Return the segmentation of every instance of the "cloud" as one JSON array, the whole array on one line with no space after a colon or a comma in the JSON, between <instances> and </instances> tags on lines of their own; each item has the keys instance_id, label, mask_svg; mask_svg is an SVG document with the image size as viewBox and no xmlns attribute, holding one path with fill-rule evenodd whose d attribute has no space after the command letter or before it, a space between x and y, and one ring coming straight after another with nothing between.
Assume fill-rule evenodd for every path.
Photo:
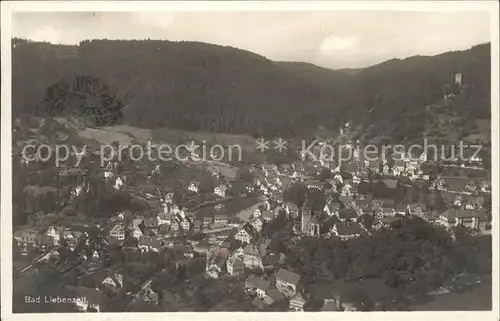
<instances>
[{"instance_id":1,"label":"cloud","mask_svg":"<svg viewBox=\"0 0 500 321\"><path fill-rule=\"evenodd\" d=\"M341 36L329 36L324 39L320 45L320 50L323 55L330 55L336 53L353 53L358 51L359 47L359 38L354 36L343 37Z\"/></svg>"}]
</instances>

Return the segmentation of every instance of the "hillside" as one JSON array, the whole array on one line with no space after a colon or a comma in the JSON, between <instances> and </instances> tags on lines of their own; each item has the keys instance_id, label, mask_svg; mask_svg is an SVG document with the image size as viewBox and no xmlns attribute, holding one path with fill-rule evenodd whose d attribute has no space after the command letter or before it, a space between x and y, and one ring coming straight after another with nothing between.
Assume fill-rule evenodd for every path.
<instances>
[{"instance_id":1,"label":"hillside","mask_svg":"<svg viewBox=\"0 0 500 321\"><path fill-rule=\"evenodd\" d=\"M451 52L431 57L413 57L401 60L395 59L367 68L355 70L331 70L304 63L274 62L256 54L234 48L194 42L91 40L72 47L13 40L13 105L15 114L35 114L44 98L47 106L55 103L54 93L64 92L76 75L94 77L100 86L105 86L123 109L123 114L112 125L119 123L144 128L156 128L167 127L195 131L274 136L296 136L315 129L319 125L335 130L342 122L349 121L361 129L359 135L368 138L385 133L400 141L419 139L425 132L427 106L438 103L444 95L455 90L453 76L461 72L468 92L455 116L473 122L479 119L489 119L490 101L490 44L479 45L465 51ZM76 99L81 109L81 97L66 95L64 99ZM46 96L46 89L59 81L55 88ZM84 108L95 110L85 100Z\"/></svg>"}]
</instances>

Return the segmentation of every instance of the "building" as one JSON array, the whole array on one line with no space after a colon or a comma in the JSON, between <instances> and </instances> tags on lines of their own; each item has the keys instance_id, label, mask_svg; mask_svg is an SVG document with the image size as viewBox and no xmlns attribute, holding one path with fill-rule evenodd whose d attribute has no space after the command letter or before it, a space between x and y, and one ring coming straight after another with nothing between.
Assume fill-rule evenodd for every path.
<instances>
[{"instance_id":1,"label":"building","mask_svg":"<svg viewBox=\"0 0 500 321\"><path fill-rule=\"evenodd\" d=\"M273 220L274 218L274 213L270 211L267 210L262 213L262 218L265 222L269 222Z\"/></svg>"},{"instance_id":2,"label":"building","mask_svg":"<svg viewBox=\"0 0 500 321\"><path fill-rule=\"evenodd\" d=\"M301 225L301 229L302 233L308 234L309 232L309 223L312 217L312 215L311 210L307 208L303 208L302 210Z\"/></svg>"},{"instance_id":3,"label":"building","mask_svg":"<svg viewBox=\"0 0 500 321\"><path fill-rule=\"evenodd\" d=\"M209 227L212 223L213 222L213 218L209 216L207 216L203 218L203 227L205 228Z\"/></svg>"},{"instance_id":4,"label":"building","mask_svg":"<svg viewBox=\"0 0 500 321\"><path fill-rule=\"evenodd\" d=\"M332 233L337 236L344 240L350 239L352 238L359 237L363 231L363 230L359 223L338 223L334 225L332 229Z\"/></svg>"},{"instance_id":5,"label":"building","mask_svg":"<svg viewBox=\"0 0 500 321\"><path fill-rule=\"evenodd\" d=\"M262 230L264 223L262 219L260 218L254 218L248 223L253 226L256 231L260 232Z\"/></svg>"},{"instance_id":6,"label":"building","mask_svg":"<svg viewBox=\"0 0 500 321\"><path fill-rule=\"evenodd\" d=\"M157 215L158 226L165 225L170 225L170 224L172 220L172 213L161 213Z\"/></svg>"},{"instance_id":7,"label":"building","mask_svg":"<svg viewBox=\"0 0 500 321\"><path fill-rule=\"evenodd\" d=\"M349 222L353 221L356 222L358 217L358 212L353 208L343 208L338 210L338 217L341 222Z\"/></svg>"},{"instance_id":8,"label":"building","mask_svg":"<svg viewBox=\"0 0 500 321\"><path fill-rule=\"evenodd\" d=\"M308 297L305 293L299 292L298 292L290 299L289 308L290 311L301 312L305 311L304 310L304 306L308 303Z\"/></svg>"},{"instance_id":9,"label":"building","mask_svg":"<svg viewBox=\"0 0 500 321\"><path fill-rule=\"evenodd\" d=\"M301 277L300 275L289 271L284 269L280 269L276 275L276 285L277 289L287 297L293 297L297 292L298 287Z\"/></svg>"},{"instance_id":10,"label":"building","mask_svg":"<svg viewBox=\"0 0 500 321\"><path fill-rule=\"evenodd\" d=\"M233 276L237 276L243 274L244 272L245 264L244 266L243 260L235 256L232 256L227 260L226 265L227 270L229 275Z\"/></svg>"},{"instance_id":11,"label":"building","mask_svg":"<svg viewBox=\"0 0 500 321\"><path fill-rule=\"evenodd\" d=\"M138 242L138 246L141 251L146 252L152 251L153 252L158 252L161 248L161 241L154 237L143 236L139 238Z\"/></svg>"},{"instance_id":12,"label":"building","mask_svg":"<svg viewBox=\"0 0 500 321\"><path fill-rule=\"evenodd\" d=\"M102 285L106 287L109 287L114 289L123 288L123 275L122 275L118 273L113 273L104 278L103 282L102 280Z\"/></svg>"},{"instance_id":13,"label":"building","mask_svg":"<svg viewBox=\"0 0 500 321\"><path fill-rule=\"evenodd\" d=\"M226 194L227 186L223 184L220 184L214 188L214 194L220 197L226 197Z\"/></svg>"},{"instance_id":14,"label":"building","mask_svg":"<svg viewBox=\"0 0 500 321\"><path fill-rule=\"evenodd\" d=\"M121 224L117 224L109 231L108 235L115 238L119 241L123 241L125 238L125 229L123 225L123 224L119 223Z\"/></svg>"},{"instance_id":15,"label":"building","mask_svg":"<svg viewBox=\"0 0 500 321\"><path fill-rule=\"evenodd\" d=\"M214 224L228 225L228 216L225 214L215 214L213 217Z\"/></svg>"},{"instance_id":16,"label":"building","mask_svg":"<svg viewBox=\"0 0 500 321\"><path fill-rule=\"evenodd\" d=\"M262 260L260 252L258 247L251 244L247 244L243 250L243 260L245 267L249 268L250 269L262 269Z\"/></svg>"},{"instance_id":17,"label":"building","mask_svg":"<svg viewBox=\"0 0 500 321\"><path fill-rule=\"evenodd\" d=\"M25 229L27 230L18 231L14 232L14 238L20 245L35 244L37 240L37 236L38 234L35 230L29 229Z\"/></svg>"},{"instance_id":18,"label":"building","mask_svg":"<svg viewBox=\"0 0 500 321\"><path fill-rule=\"evenodd\" d=\"M340 202L334 202L332 201L325 205L324 210L325 213L329 216L338 215L338 211L340 210L341 206Z\"/></svg>"},{"instance_id":19,"label":"building","mask_svg":"<svg viewBox=\"0 0 500 321\"><path fill-rule=\"evenodd\" d=\"M235 235L234 238L239 241L243 243L251 243L255 236L257 232L254 226L249 223L248 223L242 226Z\"/></svg>"},{"instance_id":20,"label":"building","mask_svg":"<svg viewBox=\"0 0 500 321\"><path fill-rule=\"evenodd\" d=\"M407 210L410 215L415 215L420 216L427 211L427 208L425 203L417 202L411 202L413 203L409 203L407 207Z\"/></svg>"},{"instance_id":21,"label":"building","mask_svg":"<svg viewBox=\"0 0 500 321\"><path fill-rule=\"evenodd\" d=\"M473 210L451 209L444 212L439 216L438 221L441 224L449 228L450 227L461 225L471 229L477 230L481 221L486 221L486 213L484 212Z\"/></svg>"},{"instance_id":22,"label":"building","mask_svg":"<svg viewBox=\"0 0 500 321\"><path fill-rule=\"evenodd\" d=\"M270 282L262 278L254 276L255 275L251 275L246 279L245 284L245 290L251 293L255 293L259 299L263 299L267 296L267 292L270 288L271 285Z\"/></svg>"},{"instance_id":23,"label":"building","mask_svg":"<svg viewBox=\"0 0 500 321\"><path fill-rule=\"evenodd\" d=\"M192 192L197 193L198 193L199 189L199 182L195 181L194 181L190 183L187 189Z\"/></svg>"}]
</instances>

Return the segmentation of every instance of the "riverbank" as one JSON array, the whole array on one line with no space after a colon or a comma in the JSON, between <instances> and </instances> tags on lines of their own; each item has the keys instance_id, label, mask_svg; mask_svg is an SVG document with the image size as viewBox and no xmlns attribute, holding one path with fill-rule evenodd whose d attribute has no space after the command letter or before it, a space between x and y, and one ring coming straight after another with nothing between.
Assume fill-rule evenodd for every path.
<instances>
[{"instance_id":1,"label":"riverbank","mask_svg":"<svg viewBox=\"0 0 500 321\"><path fill-rule=\"evenodd\" d=\"M458 293L459 292L451 292L434 296L424 302L420 302L410 306L410 311L487 311L492 309L492 286L491 282L485 282L475 286L469 290Z\"/></svg>"}]
</instances>

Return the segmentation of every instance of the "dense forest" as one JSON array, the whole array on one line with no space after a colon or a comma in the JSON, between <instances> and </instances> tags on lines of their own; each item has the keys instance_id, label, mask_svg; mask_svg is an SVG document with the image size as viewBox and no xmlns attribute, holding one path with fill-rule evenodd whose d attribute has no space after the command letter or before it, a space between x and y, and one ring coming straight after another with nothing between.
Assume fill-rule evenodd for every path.
<instances>
[{"instance_id":1,"label":"dense forest","mask_svg":"<svg viewBox=\"0 0 500 321\"><path fill-rule=\"evenodd\" d=\"M94 40L81 42L78 46L67 46L13 39L13 115L34 114L40 111L40 106L60 106L60 100L64 99L66 108L75 108L68 99L76 100L77 109L90 104L84 94L69 96L64 93L76 79L85 78L98 82L96 86L107 91L105 98L101 89L86 95L100 95L92 102L106 108L104 101L115 101L113 108L122 107L120 117L111 119L135 126L151 128L167 126L187 130L250 134L256 136L292 136L320 125L333 129L346 120L376 133L387 132L397 140L420 135L424 129L426 106L436 103L446 94L456 91L454 84L454 73L462 73L467 92L458 114L469 121L476 119L489 119L490 107L490 44L482 44L465 51L451 52L431 57L417 56L401 60L395 59L367 68L356 70L330 70L305 63L275 62L253 53L234 48L195 42ZM58 87L64 98L53 99Z\"/></svg>"}]
</instances>

